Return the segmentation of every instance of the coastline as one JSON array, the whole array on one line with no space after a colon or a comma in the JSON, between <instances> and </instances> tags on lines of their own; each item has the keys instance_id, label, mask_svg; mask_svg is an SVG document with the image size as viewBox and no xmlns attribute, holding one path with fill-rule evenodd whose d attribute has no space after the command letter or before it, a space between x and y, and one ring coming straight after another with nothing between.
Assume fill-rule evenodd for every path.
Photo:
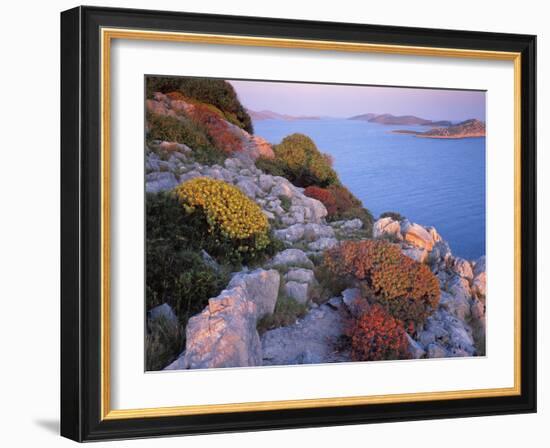
<instances>
[{"instance_id":1,"label":"coastline","mask_svg":"<svg viewBox=\"0 0 550 448\"><path fill-rule=\"evenodd\" d=\"M473 138L486 137L485 133L461 135L427 135L421 132L414 131L400 130L393 130L388 132L394 134L412 135L419 138L442 139L458 139Z\"/></svg>"}]
</instances>

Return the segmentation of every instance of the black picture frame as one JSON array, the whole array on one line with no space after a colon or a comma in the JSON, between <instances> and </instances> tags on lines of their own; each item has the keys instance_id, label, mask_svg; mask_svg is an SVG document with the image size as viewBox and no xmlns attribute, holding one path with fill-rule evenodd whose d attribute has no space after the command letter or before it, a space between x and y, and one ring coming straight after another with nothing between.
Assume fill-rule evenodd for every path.
<instances>
[{"instance_id":1,"label":"black picture frame","mask_svg":"<svg viewBox=\"0 0 550 448\"><path fill-rule=\"evenodd\" d=\"M61 435L80 441L306 427L536 412L536 155L536 36L526 35L292 20L91 7L78 7L61 13L61 391ZM119 419L102 419L101 404L101 211L100 32L101 27L138 29L276 38L365 43L512 52L521 54L521 287L521 394L511 396L311 408Z\"/></svg>"}]
</instances>

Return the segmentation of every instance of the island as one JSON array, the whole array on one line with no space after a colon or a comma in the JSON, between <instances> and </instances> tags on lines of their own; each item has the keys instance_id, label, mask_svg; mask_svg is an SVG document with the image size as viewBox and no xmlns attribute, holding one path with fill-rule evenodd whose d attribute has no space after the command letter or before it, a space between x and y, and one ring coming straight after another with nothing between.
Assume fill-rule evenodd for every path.
<instances>
[{"instance_id":1,"label":"island","mask_svg":"<svg viewBox=\"0 0 550 448\"><path fill-rule=\"evenodd\" d=\"M365 121L385 125L416 125L437 127L442 126L451 126L453 122L446 120L442 120L434 121L411 115L396 116L388 113L380 114L370 113L366 113L347 118L351 120Z\"/></svg>"},{"instance_id":2,"label":"island","mask_svg":"<svg viewBox=\"0 0 550 448\"><path fill-rule=\"evenodd\" d=\"M259 111L255 111L247 109L249 115L253 121L270 120L272 119L277 120L293 121L296 120L318 120L322 118L318 116L297 116L282 114L275 112L267 110Z\"/></svg>"},{"instance_id":3,"label":"island","mask_svg":"<svg viewBox=\"0 0 550 448\"><path fill-rule=\"evenodd\" d=\"M423 138L453 139L479 137L484 137L486 133L486 127L484 122L476 119L469 119L454 125L443 127L437 127L425 132L420 132L412 130L395 130L391 133L408 134Z\"/></svg>"}]
</instances>

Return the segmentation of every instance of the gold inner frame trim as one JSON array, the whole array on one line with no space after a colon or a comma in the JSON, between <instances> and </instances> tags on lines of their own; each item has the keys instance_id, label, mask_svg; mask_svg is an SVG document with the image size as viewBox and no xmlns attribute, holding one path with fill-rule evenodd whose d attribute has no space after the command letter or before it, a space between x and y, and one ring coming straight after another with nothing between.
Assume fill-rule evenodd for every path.
<instances>
[{"instance_id":1,"label":"gold inner frame trim","mask_svg":"<svg viewBox=\"0 0 550 448\"><path fill-rule=\"evenodd\" d=\"M207 34L151 31L135 29L101 28L101 194L101 341L101 407L101 420L193 415L236 412L295 409L373 404L414 402L441 400L512 396L521 394L521 326L521 249L520 245L521 223L521 53L462 49L361 43L315 40L267 38L259 37ZM110 52L112 39L121 39L264 47L389 54L418 56L447 57L513 61L514 65L514 271L514 387L396 394L254 402L131 409L111 409L110 326L110 132Z\"/></svg>"}]
</instances>

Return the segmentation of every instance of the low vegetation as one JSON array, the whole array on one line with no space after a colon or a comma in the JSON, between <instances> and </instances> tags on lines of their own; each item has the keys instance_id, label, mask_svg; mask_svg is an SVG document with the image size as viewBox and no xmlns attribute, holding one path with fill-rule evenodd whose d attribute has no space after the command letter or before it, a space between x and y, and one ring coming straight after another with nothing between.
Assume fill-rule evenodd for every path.
<instances>
[{"instance_id":1,"label":"low vegetation","mask_svg":"<svg viewBox=\"0 0 550 448\"><path fill-rule=\"evenodd\" d=\"M299 187L307 187L313 185L324 187L338 182L338 177L331 165L330 159L319 151L313 141L305 135L296 133L285 137L280 144L274 146L273 150L275 154L275 159L258 159L257 166L264 171L273 175L283 176Z\"/></svg>"},{"instance_id":2,"label":"low vegetation","mask_svg":"<svg viewBox=\"0 0 550 448\"><path fill-rule=\"evenodd\" d=\"M439 303L440 295L439 281L426 265L417 262L402 254L398 246L382 240L345 241L339 246L327 251L324 258L324 268L333 281L333 288L337 289L347 284L353 284L361 287L365 296L370 302L380 304L394 317L403 321L408 331L413 332L418 324L423 323L426 318L433 313Z\"/></svg>"},{"instance_id":3,"label":"low vegetation","mask_svg":"<svg viewBox=\"0 0 550 448\"><path fill-rule=\"evenodd\" d=\"M217 79L186 77L178 77L148 76L146 79L146 94L147 98L153 98L155 92L159 92L164 94L175 93L181 95L181 99L192 100L209 105L214 107L222 113L224 119L240 127L250 133L254 133L251 119L245 108L241 104L233 87L226 81Z\"/></svg>"},{"instance_id":4,"label":"low vegetation","mask_svg":"<svg viewBox=\"0 0 550 448\"><path fill-rule=\"evenodd\" d=\"M388 212L383 212L380 216L380 218L385 218L389 217L397 221L401 221L405 220L405 217L402 215L400 213L391 211L386 211Z\"/></svg>"},{"instance_id":5,"label":"low vegetation","mask_svg":"<svg viewBox=\"0 0 550 448\"><path fill-rule=\"evenodd\" d=\"M295 300L287 296L282 292L280 292L277 301L274 312L273 314L265 316L258 321L257 328L259 333L262 334L267 331L279 327L291 325L295 323L297 319L303 318L307 312L307 305L299 303Z\"/></svg>"},{"instance_id":6,"label":"low vegetation","mask_svg":"<svg viewBox=\"0 0 550 448\"><path fill-rule=\"evenodd\" d=\"M149 113L147 115L147 141L157 140L182 143L190 147L193 151L192 155L195 160L200 163L209 165L222 163L227 156L224 150L220 150L213 142L206 127L202 124L183 116L178 117Z\"/></svg>"},{"instance_id":7,"label":"low vegetation","mask_svg":"<svg viewBox=\"0 0 550 448\"><path fill-rule=\"evenodd\" d=\"M305 189L304 193L308 196L318 200L324 204L327 210L327 218L329 221L346 220L358 218L363 222L363 228L365 235L372 236L372 229L374 220L372 215L368 209L364 208L362 202L351 193L347 188L340 184L334 184L324 188L317 186L310 186Z\"/></svg>"},{"instance_id":8,"label":"low vegetation","mask_svg":"<svg viewBox=\"0 0 550 448\"><path fill-rule=\"evenodd\" d=\"M202 177L193 179L183 183L176 187L175 192L186 214L197 217L202 224L204 231L203 239L209 239L208 247L215 255L235 261L249 261L255 259L267 249L271 242L269 234L269 222L259 206L236 187L223 181Z\"/></svg>"},{"instance_id":9,"label":"low vegetation","mask_svg":"<svg viewBox=\"0 0 550 448\"><path fill-rule=\"evenodd\" d=\"M194 220L184 214L178 200L171 193L147 194L146 205L147 209L146 234L146 304L148 310L167 302L175 312L181 323L185 325L189 317L203 309L209 298L217 295L226 284L227 276L204 261L201 255L201 243Z\"/></svg>"},{"instance_id":10,"label":"low vegetation","mask_svg":"<svg viewBox=\"0 0 550 448\"><path fill-rule=\"evenodd\" d=\"M163 317L162 317L149 322L146 334L145 343L146 359L146 371L152 371L161 370L178 356L184 346L184 339L182 327L174 324Z\"/></svg>"},{"instance_id":11,"label":"low vegetation","mask_svg":"<svg viewBox=\"0 0 550 448\"><path fill-rule=\"evenodd\" d=\"M369 309L361 314L352 325L349 336L351 340L351 357L353 361L368 361L409 359L409 345L405 330L402 322L391 316L382 306L376 304L369 307Z\"/></svg>"}]
</instances>

